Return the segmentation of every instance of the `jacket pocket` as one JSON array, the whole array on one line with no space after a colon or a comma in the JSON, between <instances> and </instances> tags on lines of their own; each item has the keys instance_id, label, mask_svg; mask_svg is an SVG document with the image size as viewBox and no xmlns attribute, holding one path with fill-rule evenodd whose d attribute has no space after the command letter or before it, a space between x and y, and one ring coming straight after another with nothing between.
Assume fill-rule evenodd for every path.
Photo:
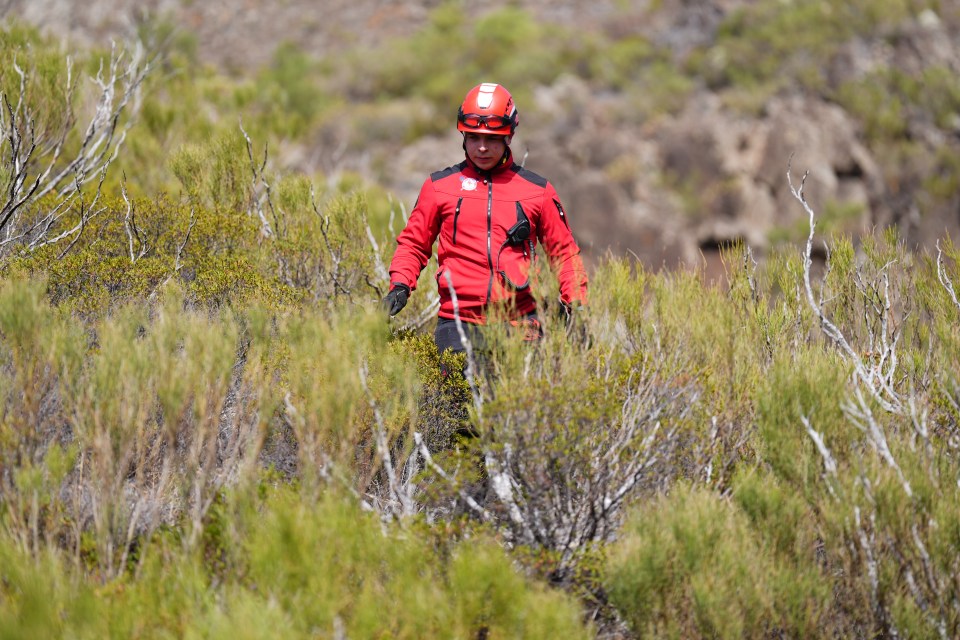
<instances>
[{"instance_id":1,"label":"jacket pocket","mask_svg":"<svg viewBox=\"0 0 960 640\"><path fill-rule=\"evenodd\" d=\"M457 226L462 204L463 198L462 197L458 198L458 199L453 220L452 243L456 245L457 230Z\"/></svg>"}]
</instances>

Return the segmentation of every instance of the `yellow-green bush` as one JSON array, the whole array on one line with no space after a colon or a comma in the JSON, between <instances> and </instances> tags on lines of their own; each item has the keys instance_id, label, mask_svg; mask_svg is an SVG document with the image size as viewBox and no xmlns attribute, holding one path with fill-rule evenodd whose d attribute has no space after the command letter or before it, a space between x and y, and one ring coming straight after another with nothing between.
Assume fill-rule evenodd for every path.
<instances>
[{"instance_id":1,"label":"yellow-green bush","mask_svg":"<svg viewBox=\"0 0 960 640\"><path fill-rule=\"evenodd\" d=\"M515 572L501 546L483 537L453 545L446 560L435 553L429 542L412 533L397 536L384 531L373 515L362 513L355 502L331 495L309 505L293 492L283 489L269 492L269 501L232 511L235 535L231 552L242 557L242 571L228 575L224 581L213 581L201 559L161 535L145 547L139 571L95 587L53 551L28 556L0 538L0 619L4 637L186 637L301 638L321 636L416 638L441 636L455 638L588 638L574 600L531 583Z\"/></svg>"},{"instance_id":2,"label":"yellow-green bush","mask_svg":"<svg viewBox=\"0 0 960 640\"><path fill-rule=\"evenodd\" d=\"M733 504L710 492L679 484L670 494L638 507L625 527L623 538L610 551L608 586L611 598L638 636L651 637L765 638L781 632L788 637L808 637L817 630L818 611L830 591L815 571L804 576L805 567L794 568L781 562L775 546L763 539L763 528L753 529L749 518Z\"/></svg>"},{"instance_id":3,"label":"yellow-green bush","mask_svg":"<svg viewBox=\"0 0 960 640\"><path fill-rule=\"evenodd\" d=\"M717 87L730 86L751 87L773 82L781 86L796 80L815 90L824 88L825 80L816 72L811 75L807 71L822 69L843 44L854 37L892 28L922 9L905 0L896 1L872 0L826 4L812 0L801 0L787 4L768 2L750 4L731 13L722 23L715 42L703 54L693 59L692 68Z\"/></svg>"}]
</instances>

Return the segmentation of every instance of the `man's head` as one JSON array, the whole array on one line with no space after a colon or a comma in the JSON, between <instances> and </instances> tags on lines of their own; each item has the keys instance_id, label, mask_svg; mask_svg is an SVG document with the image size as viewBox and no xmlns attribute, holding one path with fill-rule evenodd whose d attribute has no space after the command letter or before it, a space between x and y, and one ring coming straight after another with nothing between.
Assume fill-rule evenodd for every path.
<instances>
[{"instance_id":1,"label":"man's head","mask_svg":"<svg viewBox=\"0 0 960 640\"><path fill-rule=\"evenodd\" d=\"M492 83L482 83L469 91L459 109L457 127L464 135L464 148L469 159L481 170L489 170L496 166L505 156L513 134L519 122L518 113L511 95L503 86Z\"/></svg>"}]
</instances>

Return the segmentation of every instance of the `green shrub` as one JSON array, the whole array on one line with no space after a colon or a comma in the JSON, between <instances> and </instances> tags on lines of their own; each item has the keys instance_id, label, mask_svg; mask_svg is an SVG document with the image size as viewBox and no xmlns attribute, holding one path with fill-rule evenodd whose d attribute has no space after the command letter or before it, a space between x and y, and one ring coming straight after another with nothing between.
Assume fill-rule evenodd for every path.
<instances>
[{"instance_id":1,"label":"green shrub","mask_svg":"<svg viewBox=\"0 0 960 640\"><path fill-rule=\"evenodd\" d=\"M625 528L623 538L610 551L608 587L612 601L636 633L643 637L676 637L767 638L772 633L783 633L790 637L805 636L816 629L818 605L829 594L815 574L807 575L779 562L775 547L764 540L742 511L709 492L679 485L671 494L637 507Z\"/></svg>"},{"instance_id":2,"label":"green shrub","mask_svg":"<svg viewBox=\"0 0 960 640\"><path fill-rule=\"evenodd\" d=\"M857 36L867 36L892 29L918 9L905 0L890 2L883 0L869 0L865 2L826 4L812 0L803 0L790 3L755 3L731 12L721 24L715 42L690 60L691 70L704 77L709 86L716 88L735 87L755 87L772 82L779 88L797 80L805 87L818 91L826 90L826 80L818 73L845 42Z\"/></svg>"},{"instance_id":3,"label":"green shrub","mask_svg":"<svg viewBox=\"0 0 960 640\"><path fill-rule=\"evenodd\" d=\"M362 516L355 505L327 498L314 507L284 501L274 507L250 538L246 551L250 561L248 578L264 600L274 600L292 621L299 634L308 634L313 629L333 630L339 623L350 637L426 637L439 634L461 638L475 637L484 628L490 637L584 637L577 611L563 596L531 587L513 570L499 546L481 538L454 547L448 566L438 563L435 554L414 536L395 536L386 545L383 532L372 516Z\"/></svg>"},{"instance_id":4,"label":"green shrub","mask_svg":"<svg viewBox=\"0 0 960 640\"><path fill-rule=\"evenodd\" d=\"M528 11L513 6L488 12L477 18L467 17L456 2L445 2L431 12L429 23L412 37L392 40L371 51L357 51L350 60L354 71L346 82L349 93L376 100L407 98L415 96L428 98L437 113L450 113L451 105L458 105L468 88L481 81L496 81L509 87L520 104L531 103L531 87L538 84L548 84L560 74L577 49L578 44L571 34L556 26L536 21Z\"/></svg>"},{"instance_id":5,"label":"green shrub","mask_svg":"<svg viewBox=\"0 0 960 640\"><path fill-rule=\"evenodd\" d=\"M345 633L351 637L421 638L439 636L467 639L486 634L489 638L588 638L575 601L532 584L515 571L500 545L482 536L452 547L447 560L435 554L431 545L413 532L384 531L374 515L362 513L354 502L330 495L314 504L287 488L270 492L270 501L244 508L228 507L232 522L231 553L243 558L241 566L214 583L197 556L184 550L167 536L157 535L144 549L139 571L101 586L93 586L52 551L31 558L0 537L0 617L4 637L131 637L233 635L246 638L297 637Z\"/></svg>"},{"instance_id":6,"label":"green shrub","mask_svg":"<svg viewBox=\"0 0 960 640\"><path fill-rule=\"evenodd\" d=\"M32 556L15 547L6 537L0 537L0 622L1 633L4 638L66 637L89 638L108 636L109 628L102 616L103 606L94 587L70 576L63 560L52 550Z\"/></svg>"},{"instance_id":7,"label":"green shrub","mask_svg":"<svg viewBox=\"0 0 960 640\"><path fill-rule=\"evenodd\" d=\"M67 79L68 69L64 55L51 39L41 37L35 30L14 22L0 29L0 90L10 103L10 109L18 106L22 79L17 69L24 73L24 103L20 108L24 110L34 119L37 132L41 137L52 137L58 132L69 108L76 108L76 96L73 103L67 103ZM10 115L5 112L5 122L9 122ZM5 138L4 145L9 144Z\"/></svg>"}]
</instances>

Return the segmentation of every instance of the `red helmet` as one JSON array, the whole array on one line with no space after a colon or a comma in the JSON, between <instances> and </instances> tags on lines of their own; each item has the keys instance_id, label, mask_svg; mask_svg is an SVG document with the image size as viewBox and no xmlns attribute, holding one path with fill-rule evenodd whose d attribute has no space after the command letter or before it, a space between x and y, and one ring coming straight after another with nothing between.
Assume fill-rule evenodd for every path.
<instances>
[{"instance_id":1,"label":"red helmet","mask_svg":"<svg viewBox=\"0 0 960 640\"><path fill-rule=\"evenodd\" d=\"M459 131L508 136L513 134L519 122L518 113L511 95L502 85L491 83L482 83L469 91L459 109L457 127Z\"/></svg>"}]
</instances>

